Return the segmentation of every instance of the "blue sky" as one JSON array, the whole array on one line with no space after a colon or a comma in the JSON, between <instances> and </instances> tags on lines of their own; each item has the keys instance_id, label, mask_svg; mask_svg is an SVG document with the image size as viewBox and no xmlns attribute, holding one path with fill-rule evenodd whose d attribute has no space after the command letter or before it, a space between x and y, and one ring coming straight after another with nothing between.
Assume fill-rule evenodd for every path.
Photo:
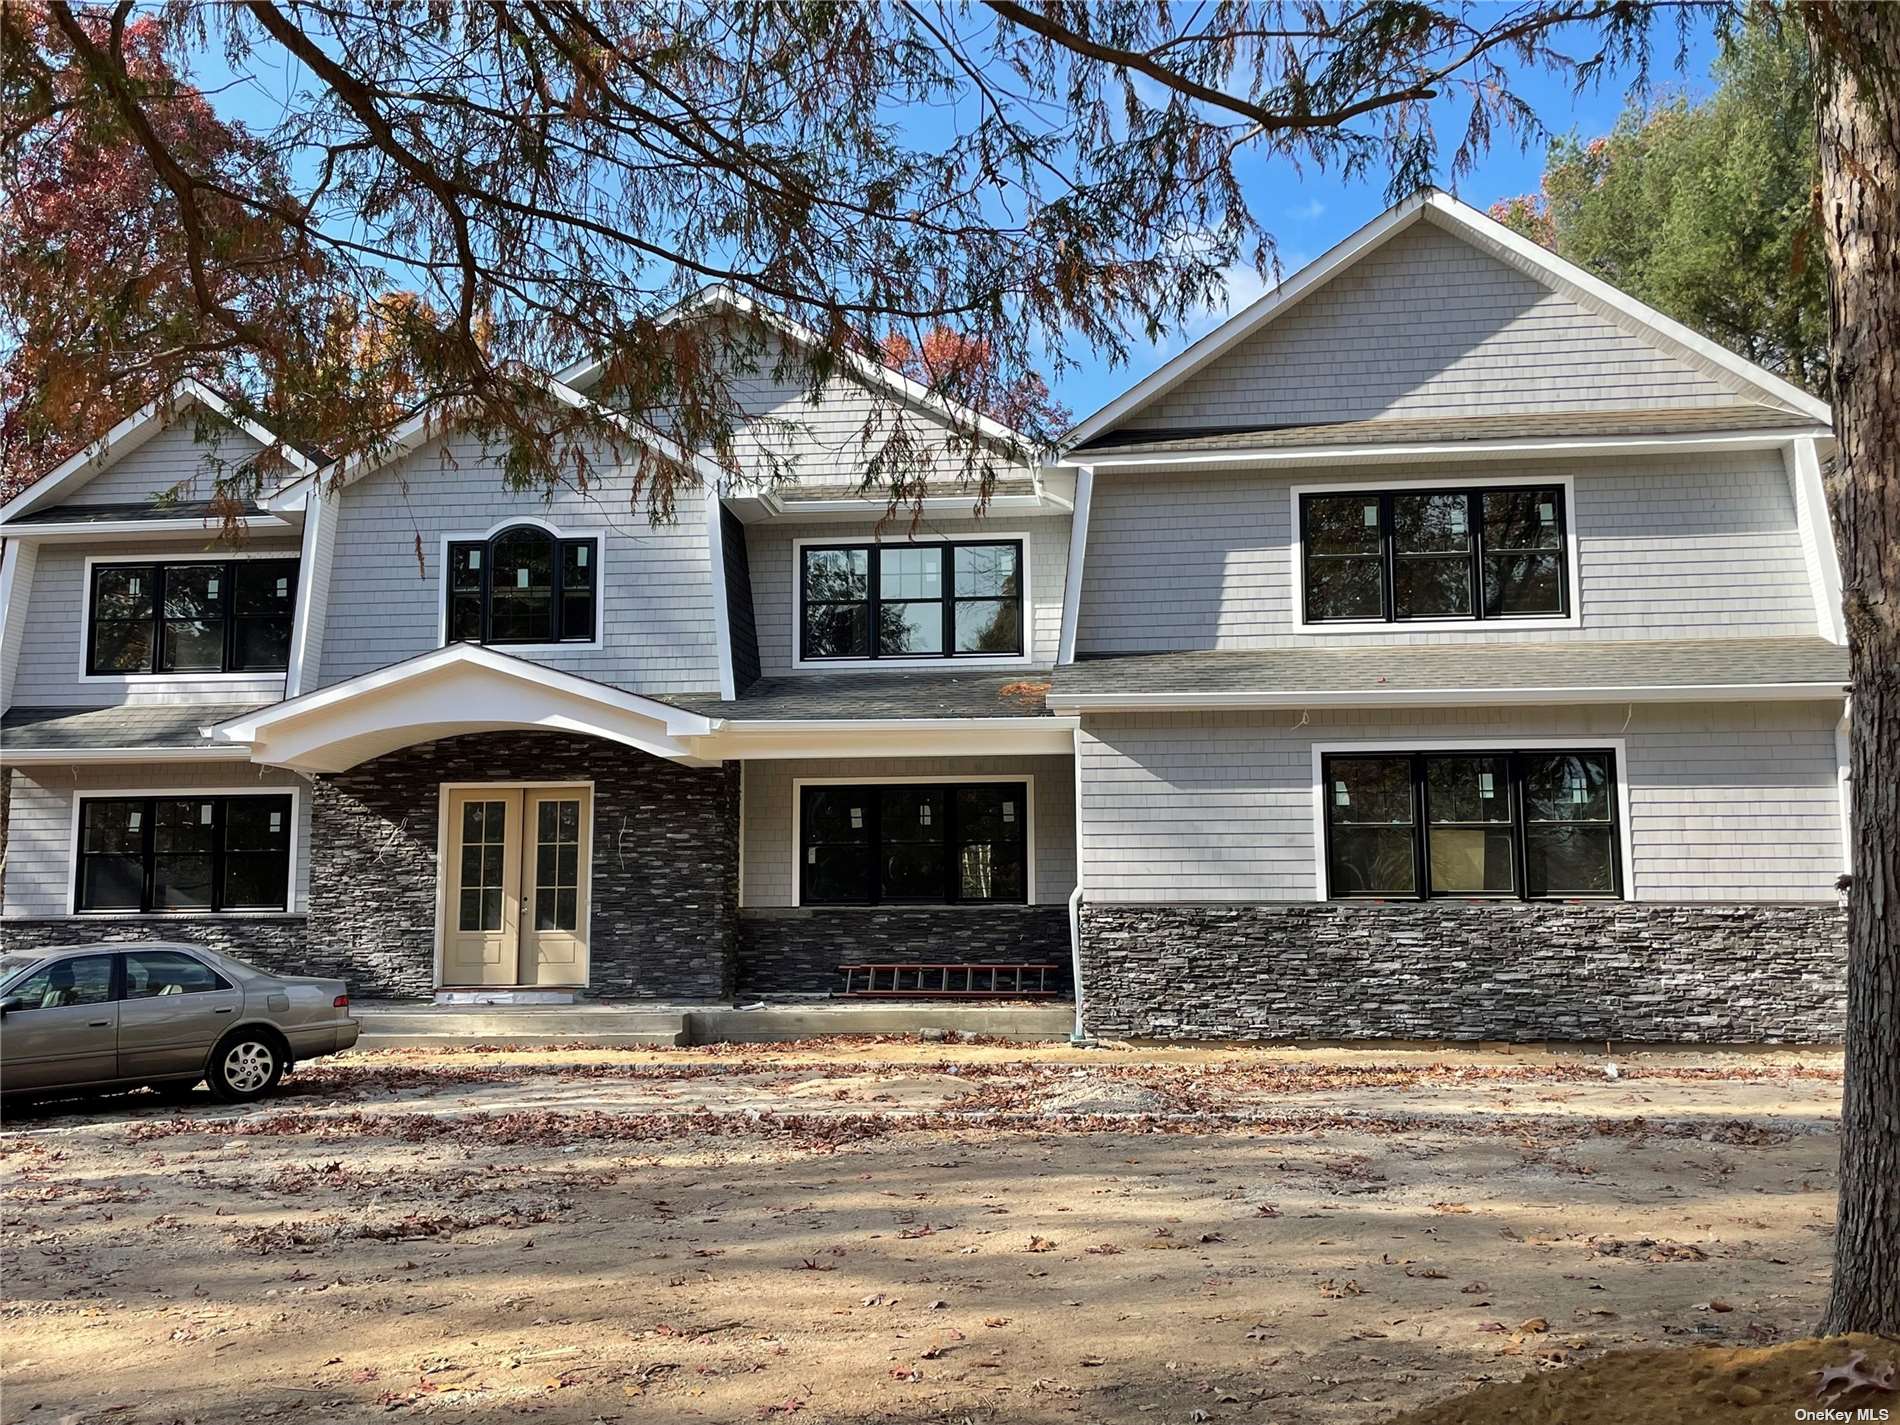
<instances>
[{"instance_id":1,"label":"blue sky","mask_svg":"<svg viewBox=\"0 0 1900 1425\"><path fill-rule=\"evenodd\" d=\"M1293 172L1288 165L1255 160L1243 170L1243 186L1254 214L1278 241L1282 273L1287 277L1386 209L1383 173L1349 184L1327 174ZM1629 75L1608 74L1597 87L1578 94L1571 83L1540 72L1520 73L1517 86L1551 133L1596 136L1611 129L1628 96ZM1075 347L1070 354L1079 364L1050 382L1056 394L1079 419L1100 407L1225 318L1226 310L1211 313L1164 345L1131 355L1119 370ZM1521 152L1515 136L1506 135L1456 184L1441 176L1440 184L1482 211L1501 198L1534 191L1540 184L1546 147L1540 142ZM1675 68L1675 34L1658 34L1651 90L1701 97L1713 88L1709 72L1718 48L1712 30L1693 36L1681 71ZM1240 310L1270 286L1248 268L1230 273L1228 310Z\"/></svg>"}]
</instances>

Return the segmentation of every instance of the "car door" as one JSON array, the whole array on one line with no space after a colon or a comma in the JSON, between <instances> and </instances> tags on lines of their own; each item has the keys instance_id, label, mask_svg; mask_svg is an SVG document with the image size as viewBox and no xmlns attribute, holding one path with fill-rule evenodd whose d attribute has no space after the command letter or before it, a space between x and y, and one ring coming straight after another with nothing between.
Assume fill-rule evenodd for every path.
<instances>
[{"instance_id":1,"label":"car door","mask_svg":"<svg viewBox=\"0 0 1900 1425\"><path fill-rule=\"evenodd\" d=\"M242 1003L242 993L210 966L184 951L165 949L141 949L123 953L123 988L118 1008L118 1075L128 1079L201 1072L214 1042L235 1019Z\"/></svg>"},{"instance_id":2,"label":"car door","mask_svg":"<svg viewBox=\"0 0 1900 1425\"><path fill-rule=\"evenodd\" d=\"M7 1092L78 1086L107 1082L116 1077L118 1008L114 993L115 955L102 954L54 959L8 990L7 998L16 1004L0 1015L0 1088Z\"/></svg>"}]
</instances>

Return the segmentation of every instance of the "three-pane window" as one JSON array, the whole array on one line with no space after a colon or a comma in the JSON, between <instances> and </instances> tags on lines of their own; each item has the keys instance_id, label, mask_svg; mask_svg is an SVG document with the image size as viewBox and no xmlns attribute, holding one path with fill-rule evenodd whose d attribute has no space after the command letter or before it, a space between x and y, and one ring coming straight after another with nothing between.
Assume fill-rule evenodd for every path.
<instances>
[{"instance_id":1,"label":"three-pane window","mask_svg":"<svg viewBox=\"0 0 1900 1425\"><path fill-rule=\"evenodd\" d=\"M600 541L594 537L562 539L537 526L510 527L487 540L454 542L449 546L446 627L448 641L493 644L539 644L594 641L596 634Z\"/></svg>"},{"instance_id":2,"label":"three-pane window","mask_svg":"<svg viewBox=\"0 0 1900 1425\"><path fill-rule=\"evenodd\" d=\"M105 798L83 799L80 804L75 908L80 911L161 912L281 911L288 909L292 798L286 794L229 796Z\"/></svg>"},{"instance_id":3,"label":"three-pane window","mask_svg":"<svg viewBox=\"0 0 1900 1425\"><path fill-rule=\"evenodd\" d=\"M1621 893L1614 758L1608 750L1332 754L1322 762L1329 896L1400 898L1442 896L1542 898L1615 897Z\"/></svg>"},{"instance_id":4,"label":"three-pane window","mask_svg":"<svg viewBox=\"0 0 1900 1425\"><path fill-rule=\"evenodd\" d=\"M1304 495L1300 501L1305 619L1308 623L1564 617L1569 609L1566 514L1562 486L1527 485L1488 488L1342 492Z\"/></svg>"},{"instance_id":5,"label":"three-pane window","mask_svg":"<svg viewBox=\"0 0 1900 1425\"><path fill-rule=\"evenodd\" d=\"M801 660L945 657L1011 657L1023 654L1022 544L1013 542L804 547L800 564Z\"/></svg>"},{"instance_id":6,"label":"three-pane window","mask_svg":"<svg viewBox=\"0 0 1900 1425\"><path fill-rule=\"evenodd\" d=\"M102 563L93 565L87 668L92 675L252 672L282 671L288 668L299 568L296 558L176 562Z\"/></svg>"},{"instance_id":7,"label":"three-pane window","mask_svg":"<svg viewBox=\"0 0 1900 1425\"><path fill-rule=\"evenodd\" d=\"M1017 782L992 784L921 784L803 787L800 806L801 904L842 904L1026 902L1028 886L1027 784Z\"/></svg>"}]
</instances>

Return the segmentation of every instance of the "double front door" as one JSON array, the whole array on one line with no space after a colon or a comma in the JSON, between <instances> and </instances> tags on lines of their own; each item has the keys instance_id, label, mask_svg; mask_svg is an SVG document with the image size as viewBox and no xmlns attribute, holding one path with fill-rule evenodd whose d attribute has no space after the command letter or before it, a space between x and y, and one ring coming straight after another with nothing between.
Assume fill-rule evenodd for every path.
<instances>
[{"instance_id":1,"label":"double front door","mask_svg":"<svg viewBox=\"0 0 1900 1425\"><path fill-rule=\"evenodd\" d=\"M591 820L591 790L581 786L489 786L453 789L444 793L447 842L443 881L442 983L444 987L583 986L587 983Z\"/></svg>"}]
</instances>

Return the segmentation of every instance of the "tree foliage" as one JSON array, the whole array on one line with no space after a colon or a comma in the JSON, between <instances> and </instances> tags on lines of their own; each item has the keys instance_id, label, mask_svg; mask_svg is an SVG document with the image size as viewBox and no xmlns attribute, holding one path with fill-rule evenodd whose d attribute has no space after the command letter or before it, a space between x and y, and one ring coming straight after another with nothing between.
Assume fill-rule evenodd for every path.
<instances>
[{"instance_id":1,"label":"tree foliage","mask_svg":"<svg viewBox=\"0 0 1900 1425\"><path fill-rule=\"evenodd\" d=\"M137 309L99 300L110 269L50 257L82 219L75 210L28 234L12 348L11 419L44 442L97 429L153 387L187 374L211 381L293 438L347 457L376 449L416 403L441 401L500 451L507 477L522 485L584 479L603 460L634 471L626 496L661 513L695 472L615 414L665 427L684 446L734 467L739 375L765 364L817 394L851 358L875 354L893 329L916 351L949 339L986 353L985 390L1011 402L1083 347L1116 361L1217 305L1224 269L1239 259L1269 268L1273 242L1243 200L1238 165L1273 158L1346 174L1387 172L1394 192L1466 167L1499 132L1537 133L1535 114L1512 88L1520 69L1587 77L1608 62L1647 63L1653 17L1625 0L1522 0L1510 5L1382 0L1344 8L1317 0L1231 0L1183 9L1142 0L995 0L971 5L790 0L706 7L695 0L444 0L427 6L260 0L218 6L13 0L0 7L7 204L27 204L60 132L77 125L93 148L125 165L172 260L152 268ZM956 441L957 469L926 470L941 445L916 438L898 410L878 424L865 478L914 495L928 478L988 481L992 444ZM716 282L816 335L788 348L738 323L674 320L682 301ZM165 120L214 83L255 118L203 153ZM537 374L583 354L604 359L599 406L546 401ZM84 328L90 374L83 388L48 379L68 332ZM347 361L365 329L412 402ZM1054 436L1051 407L1018 403L1032 440Z\"/></svg>"},{"instance_id":2,"label":"tree foliage","mask_svg":"<svg viewBox=\"0 0 1900 1425\"><path fill-rule=\"evenodd\" d=\"M1715 64L1716 91L1700 104L1681 99L1627 107L1608 136L1592 139L1561 137L1552 146L1540 193L1499 203L1493 215L1598 276L1750 359L1821 395L1827 395L1828 315L1826 265L1812 245L1818 165L1814 133L1815 85L1806 36L1797 26L1758 21L1742 28Z\"/></svg>"}]
</instances>

